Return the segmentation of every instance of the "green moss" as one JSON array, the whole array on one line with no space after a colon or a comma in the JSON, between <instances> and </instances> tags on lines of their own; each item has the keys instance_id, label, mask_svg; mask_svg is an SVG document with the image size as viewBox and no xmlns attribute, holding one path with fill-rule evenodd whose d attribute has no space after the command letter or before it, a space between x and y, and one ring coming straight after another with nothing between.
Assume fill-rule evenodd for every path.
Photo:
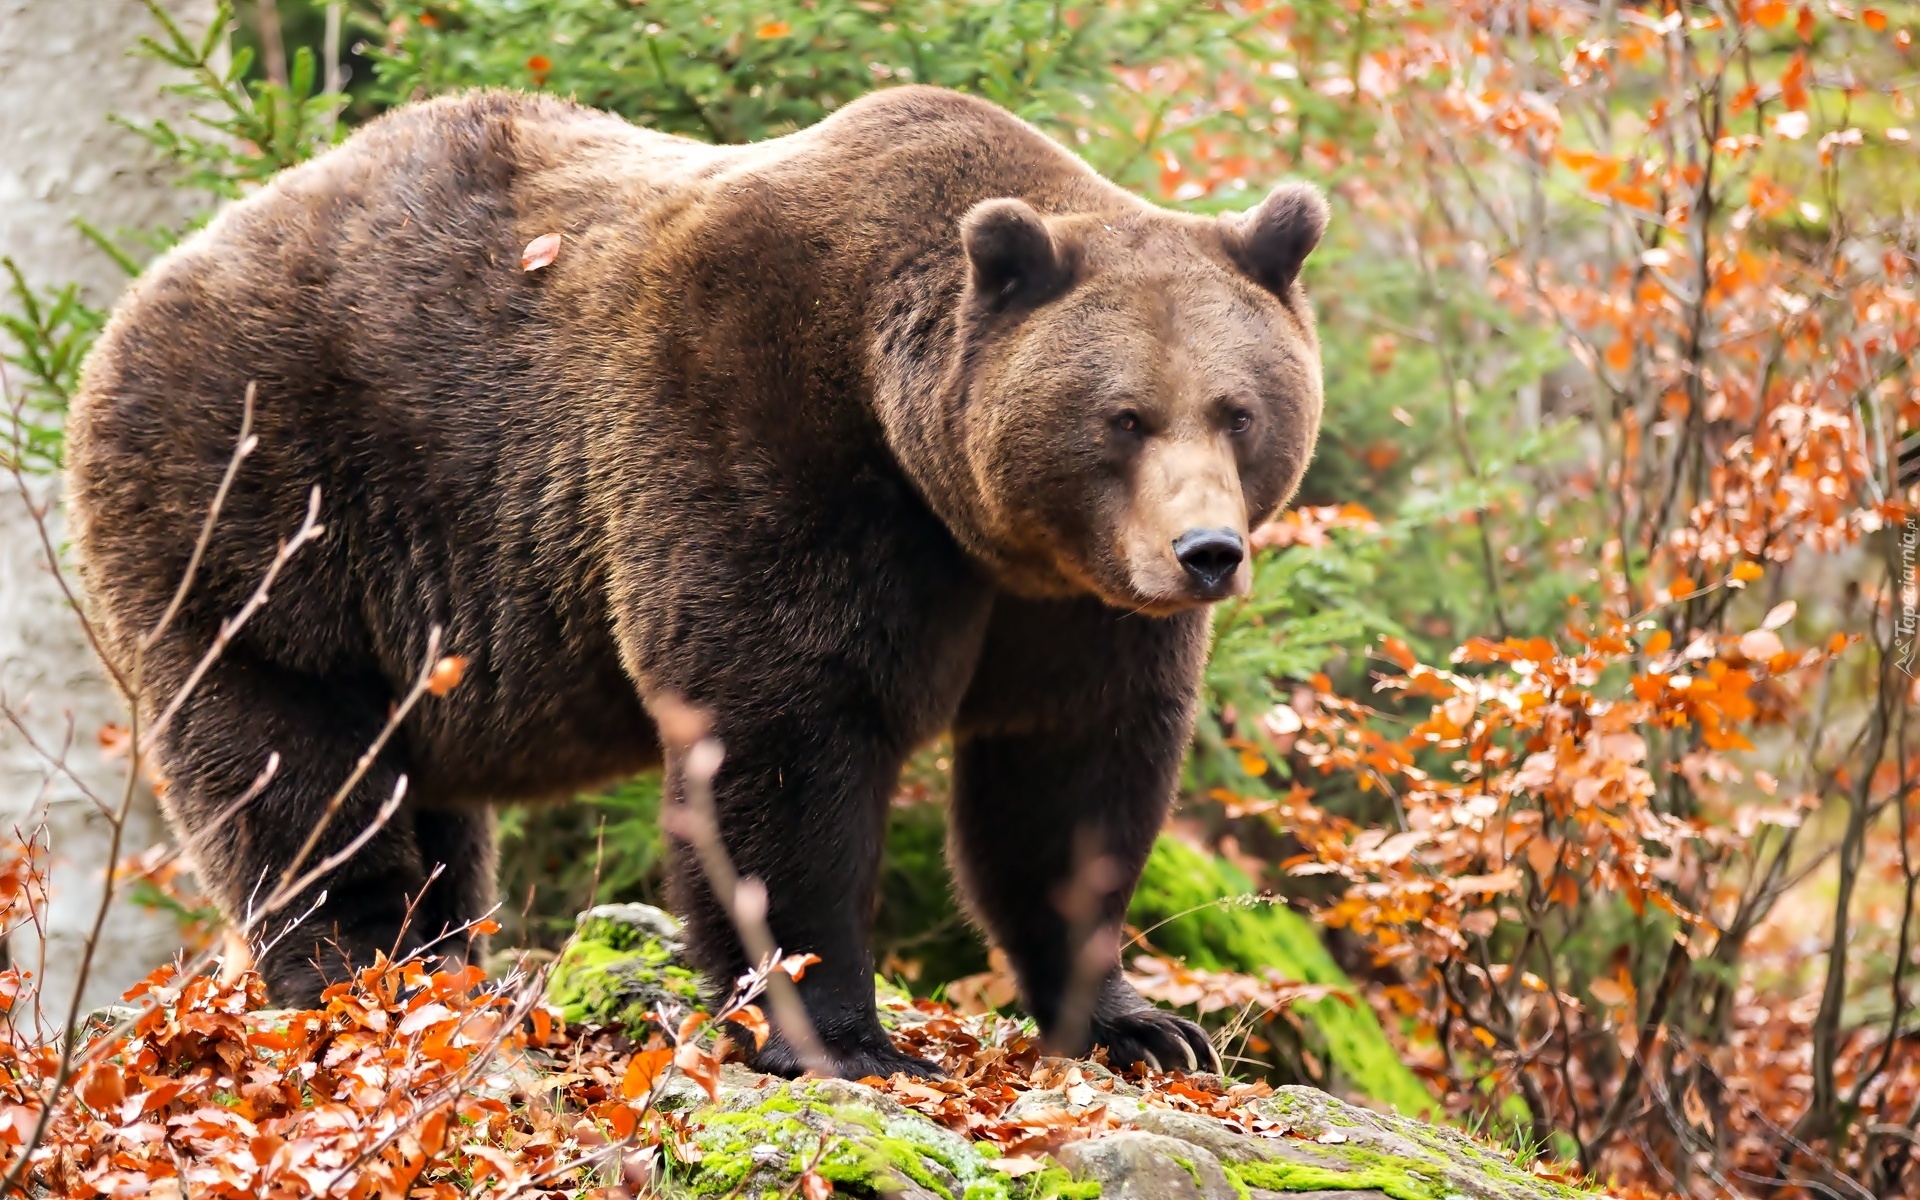
<instances>
[{"instance_id":1,"label":"green moss","mask_svg":"<svg viewBox=\"0 0 1920 1200\"><path fill-rule=\"evenodd\" d=\"M560 1008L567 1022L619 1025L637 1033L645 1024L645 1013L669 1003L686 1009L698 1003L699 983L695 973L675 962L675 948L660 938L619 920L602 918L583 921L578 935L567 945L555 963L548 984L548 999Z\"/></svg>"},{"instance_id":2,"label":"green moss","mask_svg":"<svg viewBox=\"0 0 1920 1200\"><path fill-rule=\"evenodd\" d=\"M1492 1146L1449 1127L1428 1125L1414 1119L1353 1109L1322 1093L1306 1088L1288 1088L1254 1104L1257 1111L1285 1126L1295 1137L1308 1141L1267 1142L1264 1154L1289 1157L1224 1163L1236 1184L1277 1191L1377 1190L1396 1200L1447 1200L1465 1190L1475 1195L1531 1196L1543 1200L1599 1200L1591 1193L1539 1178ZM1343 1124L1348 1131L1344 1140L1320 1140Z\"/></svg>"},{"instance_id":3,"label":"green moss","mask_svg":"<svg viewBox=\"0 0 1920 1200\"><path fill-rule=\"evenodd\" d=\"M1274 1191L1377 1190L1396 1200L1442 1200L1452 1190L1438 1185L1416 1182L1413 1177L1384 1166L1352 1171L1278 1162L1227 1164L1225 1169L1238 1188L1256 1187Z\"/></svg>"},{"instance_id":4,"label":"green moss","mask_svg":"<svg viewBox=\"0 0 1920 1200\"><path fill-rule=\"evenodd\" d=\"M1217 902L1254 893L1253 884L1234 865L1165 836L1156 843L1129 912L1129 920L1142 928L1155 927L1149 938L1155 946L1204 969L1255 972L1271 968L1292 981L1346 988L1354 985L1328 954L1313 923L1281 904L1247 906ZM1430 1092L1401 1061L1368 1005L1332 997L1298 1004L1294 1010L1316 1031L1328 1058L1353 1087L1370 1098L1406 1113L1429 1112L1437 1106Z\"/></svg>"},{"instance_id":5,"label":"green moss","mask_svg":"<svg viewBox=\"0 0 1920 1200\"><path fill-rule=\"evenodd\" d=\"M844 1191L877 1195L900 1190L909 1183L944 1200L1013 1200L1004 1180L987 1171L983 1158L962 1139L890 1105L876 1107L844 1101L851 1086L834 1080L783 1084L764 1096L736 1096L728 1105L752 1101L747 1107L702 1110L694 1115L692 1141L699 1154L675 1169L694 1196L750 1194L767 1187L783 1192L819 1154L816 1171Z\"/></svg>"},{"instance_id":6,"label":"green moss","mask_svg":"<svg viewBox=\"0 0 1920 1200\"><path fill-rule=\"evenodd\" d=\"M1056 1166L1051 1166L1041 1171L1015 1180L1012 1195L1019 1200L1098 1200L1103 1191L1098 1181L1077 1181L1065 1170Z\"/></svg>"}]
</instances>

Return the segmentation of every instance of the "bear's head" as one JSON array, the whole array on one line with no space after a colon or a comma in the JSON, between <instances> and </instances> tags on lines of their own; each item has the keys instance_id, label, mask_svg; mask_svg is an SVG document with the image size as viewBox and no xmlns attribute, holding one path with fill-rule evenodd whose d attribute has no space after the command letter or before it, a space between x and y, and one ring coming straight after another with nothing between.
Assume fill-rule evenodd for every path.
<instances>
[{"instance_id":1,"label":"bear's head","mask_svg":"<svg viewBox=\"0 0 1920 1200\"><path fill-rule=\"evenodd\" d=\"M959 229L968 266L949 393L949 430L963 451L974 534L1005 585L1030 594L1091 593L1116 606L1162 616L1249 590L1252 530L1292 498L1314 447L1322 411L1321 365L1314 321L1297 275L1328 221L1326 203L1311 185L1282 185L1251 211L1210 219L1138 206L1114 213L1044 215L1020 199L989 199L968 211Z\"/></svg>"}]
</instances>

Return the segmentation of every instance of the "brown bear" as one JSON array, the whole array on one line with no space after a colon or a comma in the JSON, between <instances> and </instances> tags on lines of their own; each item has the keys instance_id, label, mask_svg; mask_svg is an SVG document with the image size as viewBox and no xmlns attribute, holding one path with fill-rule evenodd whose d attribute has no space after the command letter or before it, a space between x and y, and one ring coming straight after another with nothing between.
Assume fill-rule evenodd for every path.
<instances>
[{"instance_id":1,"label":"brown bear","mask_svg":"<svg viewBox=\"0 0 1920 1200\"><path fill-rule=\"evenodd\" d=\"M893 1047L876 1016L868 939L885 814L904 756L947 730L954 739L951 855L970 909L1017 969L1026 1008L1067 1053L1103 1044L1114 1062L1192 1066L1212 1055L1198 1026L1146 1004L1118 974L1115 932L1178 781L1209 636L1208 604L1249 587L1248 531L1293 494L1317 437L1322 398L1315 323L1296 277L1327 219L1313 188L1282 185L1250 212L1215 218L1159 210L1107 182L1046 136L996 106L944 90L907 86L862 98L808 130L757 145L702 145L551 98L489 91L404 107L236 204L146 272L119 306L90 359L70 424L70 482L79 553L109 659L124 670L171 603L235 448L246 391L256 386L254 435L184 601L140 664L145 719L165 709L318 495L325 536L301 549L156 740L169 809L208 889L236 919L278 882L422 665L432 626L468 665L457 689L419 704L370 763L315 847L331 855L368 830L404 775L404 806L286 913L306 918L258 955L273 999L302 1005L376 950L416 948L489 908L494 857L488 802L563 797L661 763L676 794L682 765L649 714L680 700L707 713L725 756L712 784L725 850L770 892L769 926L783 949L820 956L799 990L837 1071L849 1077L934 1069ZM698 962L721 989L749 964L683 845L675 883ZM562 239L552 265L523 270L522 247L550 233ZM757 1065L796 1073L797 1053L776 1035ZM276 752L279 770L256 798L234 805ZM1088 943L1107 955L1088 976L1074 965Z\"/></svg>"}]
</instances>

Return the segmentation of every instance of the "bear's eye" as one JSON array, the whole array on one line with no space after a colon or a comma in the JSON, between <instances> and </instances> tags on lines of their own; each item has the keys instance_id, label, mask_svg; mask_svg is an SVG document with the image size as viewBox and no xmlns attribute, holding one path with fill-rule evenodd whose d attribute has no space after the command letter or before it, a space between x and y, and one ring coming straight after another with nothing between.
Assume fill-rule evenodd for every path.
<instances>
[{"instance_id":1,"label":"bear's eye","mask_svg":"<svg viewBox=\"0 0 1920 1200\"><path fill-rule=\"evenodd\" d=\"M1234 434L1242 434L1247 432L1251 429L1253 422L1253 415L1249 410L1242 408L1234 409L1229 415L1228 422L1229 431Z\"/></svg>"},{"instance_id":2,"label":"bear's eye","mask_svg":"<svg viewBox=\"0 0 1920 1200\"><path fill-rule=\"evenodd\" d=\"M1130 435L1136 435L1140 433L1143 427L1141 417L1136 411L1126 410L1114 416L1111 420L1112 428L1118 433Z\"/></svg>"}]
</instances>

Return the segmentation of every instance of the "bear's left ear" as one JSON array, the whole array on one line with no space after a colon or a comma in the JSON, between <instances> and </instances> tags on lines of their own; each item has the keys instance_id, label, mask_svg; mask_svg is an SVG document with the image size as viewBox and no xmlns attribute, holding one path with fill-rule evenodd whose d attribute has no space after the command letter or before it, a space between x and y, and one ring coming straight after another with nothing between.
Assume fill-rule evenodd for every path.
<instances>
[{"instance_id":1,"label":"bear's left ear","mask_svg":"<svg viewBox=\"0 0 1920 1200\"><path fill-rule=\"evenodd\" d=\"M1220 217L1222 233L1227 250L1244 271L1265 289L1285 299L1306 258L1321 240L1329 218L1328 205L1317 188L1307 183L1288 183L1275 187L1261 204L1251 211Z\"/></svg>"},{"instance_id":2,"label":"bear's left ear","mask_svg":"<svg viewBox=\"0 0 1920 1200\"><path fill-rule=\"evenodd\" d=\"M1070 270L1065 255L1037 211L1020 199L1002 198L979 202L966 213L960 225L964 249L970 264L972 290L981 302L996 312L1017 303L1038 304L1054 295L1067 280Z\"/></svg>"}]
</instances>

